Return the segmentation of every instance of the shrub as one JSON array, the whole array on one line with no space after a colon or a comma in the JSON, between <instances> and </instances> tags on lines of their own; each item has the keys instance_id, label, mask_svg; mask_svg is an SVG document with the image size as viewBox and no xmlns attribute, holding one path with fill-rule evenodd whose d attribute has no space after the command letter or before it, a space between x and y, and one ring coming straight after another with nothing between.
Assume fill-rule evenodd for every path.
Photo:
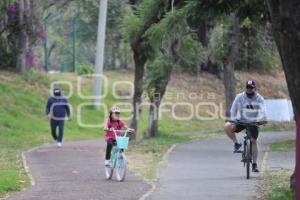
<instances>
[{"instance_id":1,"label":"shrub","mask_svg":"<svg viewBox=\"0 0 300 200\"><path fill-rule=\"evenodd\" d=\"M95 70L95 67L93 65L85 64L78 64L77 67L77 72L79 75L88 74L93 74Z\"/></svg>"}]
</instances>

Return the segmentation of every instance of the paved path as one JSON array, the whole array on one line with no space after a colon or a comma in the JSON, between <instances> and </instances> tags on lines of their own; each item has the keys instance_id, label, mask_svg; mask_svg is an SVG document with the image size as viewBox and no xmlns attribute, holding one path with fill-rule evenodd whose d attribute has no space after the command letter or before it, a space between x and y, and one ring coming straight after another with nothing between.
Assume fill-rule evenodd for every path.
<instances>
[{"instance_id":1,"label":"paved path","mask_svg":"<svg viewBox=\"0 0 300 200\"><path fill-rule=\"evenodd\" d=\"M273 171L271 170L286 169L294 169L295 167L295 151L287 151L285 152L271 152L269 153L267 166L268 170Z\"/></svg>"},{"instance_id":2,"label":"paved path","mask_svg":"<svg viewBox=\"0 0 300 200\"><path fill-rule=\"evenodd\" d=\"M104 144L99 141L87 141L83 142L74 142L66 144L63 148L58 148L53 145L42 147L26 153L27 163L35 180L36 184L28 190L20 193L13 197L9 198L9 200L120 200L132 200L137 199L150 189L150 186L130 173L128 174L125 182L121 183L114 180L110 181L106 181L104 177L103 162Z\"/></svg>"},{"instance_id":3,"label":"paved path","mask_svg":"<svg viewBox=\"0 0 300 200\"><path fill-rule=\"evenodd\" d=\"M223 199L238 200L253 199L257 198L259 186L262 179L259 174L251 174L251 179L246 181L245 174L245 169L240 161L241 155L232 153L232 144L227 137L199 140L179 145L172 151L168 157L168 161L165 167L160 171L160 180L154 192L145 199L152 200L181 200L185 199L194 200L204 199L211 200L225 200ZM288 132L283 132L279 133L261 133L260 138L260 154L259 159L261 164L267 148L267 144L277 141L289 138L294 137L294 133Z\"/></svg>"}]
</instances>

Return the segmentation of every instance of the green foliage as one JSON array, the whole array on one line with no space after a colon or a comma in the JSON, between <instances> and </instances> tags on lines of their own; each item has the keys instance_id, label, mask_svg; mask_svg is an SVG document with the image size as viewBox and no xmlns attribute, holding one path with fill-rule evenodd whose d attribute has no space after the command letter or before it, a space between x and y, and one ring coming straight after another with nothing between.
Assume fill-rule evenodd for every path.
<instances>
[{"instance_id":1,"label":"green foliage","mask_svg":"<svg viewBox=\"0 0 300 200\"><path fill-rule=\"evenodd\" d=\"M197 68L199 68L199 65L204 61L205 55L205 50L200 42L194 39L190 36L187 36L182 39L180 43L180 47L179 51L180 53L180 57L179 66L183 68L189 72L193 72L193 73L197 72Z\"/></svg>"},{"instance_id":2,"label":"green foliage","mask_svg":"<svg viewBox=\"0 0 300 200\"><path fill-rule=\"evenodd\" d=\"M266 200L294 200L295 198L295 191L289 188L290 177L292 173L292 170L281 169L281 170L270 171L266 173L265 178L266 176Z\"/></svg>"},{"instance_id":3,"label":"green foliage","mask_svg":"<svg viewBox=\"0 0 300 200\"><path fill-rule=\"evenodd\" d=\"M272 192L268 194L267 199L268 200L294 200L295 198L295 191L294 191L291 189L287 187L281 187L283 188L278 188Z\"/></svg>"},{"instance_id":4,"label":"green foliage","mask_svg":"<svg viewBox=\"0 0 300 200\"><path fill-rule=\"evenodd\" d=\"M184 6L183 8L168 12L160 22L153 25L149 28L145 34L145 36L149 41L149 43L153 46L157 48L161 46L162 42L165 40L171 40L174 38L180 38L183 32L187 30L186 18L187 14L186 13L187 10Z\"/></svg>"},{"instance_id":5,"label":"green foliage","mask_svg":"<svg viewBox=\"0 0 300 200\"><path fill-rule=\"evenodd\" d=\"M248 70L250 69L260 71L271 71L277 69L280 64L279 55L276 47L274 42L272 38L261 31L261 29L256 27L250 26L242 29L240 43L240 49L236 68L241 70L245 69Z\"/></svg>"},{"instance_id":6,"label":"green foliage","mask_svg":"<svg viewBox=\"0 0 300 200\"><path fill-rule=\"evenodd\" d=\"M242 20L248 17L250 19L255 22L260 23L266 18L267 14L267 7L265 1L257 0L229 0L231 1L225 0L188 0L188 9L191 16L195 18L200 19L204 17L211 19L219 19L225 15L229 15L230 13L235 12L240 19Z\"/></svg>"},{"instance_id":7,"label":"green foliage","mask_svg":"<svg viewBox=\"0 0 300 200\"><path fill-rule=\"evenodd\" d=\"M160 54L159 54L157 58L149 62L147 68L146 84L146 89L149 96L153 96L156 91L155 90L157 87L158 89L162 82L163 81L168 81L164 79L166 78L167 73L170 73L170 68L172 67L170 61L164 55Z\"/></svg>"},{"instance_id":8,"label":"green foliage","mask_svg":"<svg viewBox=\"0 0 300 200\"><path fill-rule=\"evenodd\" d=\"M235 69L240 70L246 70L271 71L277 69L280 63L278 53L274 42L268 37L257 27L252 27L255 25L248 17L241 23L241 31L239 34L239 52L237 60ZM212 58L214 62L218 63L219 66L222 66L228 57L229 53L231 47L230 38L231 31L229 26L226 22L216 26L211 32L209 42L209 49L212 55Z\"/></svg>"},{"instance_id":9,"label":"green foliage","mask_svg":"<svg viewBox=\"0 0 300 200\"><path fill-rule=\"evenodd\" d=\"M269 40L269 42L266 37L260 34L259 33L258 38L259 45L257 45L257 50L255 55L257 59L257 61L258 62L254 63L254 69L256 69L266 71L270 71L278 69L281 63L280 58L275 42L273 40Z\"/></svg>"},{"instance_id":10,"label":"green foliage","mask_svg":"<svg viewBox=\"0 0 300 200\"><path fill-rule=\"evenodd\" d=\"M123 31L125 34L126 39L130 42L134 40L139 30L142 25L142 20L136 15L132 13L126 16L125 17L123 23Z\"/></svg>"},{"instance_id":11,"label":"green foliage","mask_svg":"<svg viewBox=\"0 0 300 200\"><path fill-rule=\"evenodd\" d=\"M166 2L162 0L144 0L137 8L137 10L136 10L125 17L123 23L123 29L126 37L128 41L132 42L143 28L147 21L153 17L157 17L162 10L160 10L161 6L165 4Z\"/></svg>"},{"instance_id":12,"label":"green foliage","mask_svg":"<svg viewBox=\"0 0 300 200\"><path fill-rule=\"evenodd\" d=\"M0 1L0 69L3 68L15 68L16 64L17 47L17 43L18 33L20 29L17 25L17 11L13 12L9 11L12 4L16 2L12 0L2 1L4 0ZM15 20L11 20L13 19L8 15L13 15L15 18Z\"/></svg>"},{"instance_id":13,"label":"green foliage","mask_svg":"<svg viewBox=\"0 0 300 200\"><path fill-rule=\"evenodd\" d=\"M154 16L155 17L160 14L163 10L161 10L161 7L166 5L167 3L167 1L163 0L143 0L141 4L139 6L136 12L136 13L143 22L145 22L150 19L150 18Z\"/></svg>"},{"instance_id":14,"label":"green foliage","mask_svg":"<svg viewBox=\"0 0 300 200\"><path fill-rule=\"evenodd\" d=\"M242 27L247 28L251 28L253 22L251 21L249 17L247 17L242 21L241 26Z\"/></svg>"},{"instance_id":15,"label":"green foliage","mask_svg":"<svg viewBox=\"0 0 300 200\"><path fill-rule=\"evenodd\" d=\"M223 65L223 61L226 59L228 55L230 50L229 33L229 27L226 25L222 24L217 26L212 30L209 41L209 47L212 54L212 59L216 62L221 66Z\"/></svg>"},{"instance_id":16,"label":"green foliage","mask_svg":"<svg viewBox=\"0 0 300 200\"><path fill-rule=\"evenodd\" d=\"M50 82L50 81L49 77L45 74L43 76L39 70L35 69L31 69L26 71L22 74L22 78L26 81L31 84L36 84L45 86L49 84Z\"/></svg>"},{"instance_id":17,"label":"green foliage","mask_svg":"<svg viewBox=\"0 0 300 200\"><path fill-rule=\"evenodd\" d=\"M86 64L88 65L82 64L78 64L77 67L77 72L79 75L88 74L94 74L95 68L93 65Z\"/></svg>"}]
</instances>

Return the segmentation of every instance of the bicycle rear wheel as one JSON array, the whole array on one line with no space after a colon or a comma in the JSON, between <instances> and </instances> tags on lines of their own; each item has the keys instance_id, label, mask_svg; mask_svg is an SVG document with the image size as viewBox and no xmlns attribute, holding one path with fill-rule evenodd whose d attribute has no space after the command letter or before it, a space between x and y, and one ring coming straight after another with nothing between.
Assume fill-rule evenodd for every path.
<instances>
[{"instance_id":1,"label":"bicycle rear wheel","mask_svg":"<svg viewBox=\"0 0 300 200\"><path fill-rule=\"evenodd\" d=\"M116 176L117 180L121 182L125 180L127 168L127 163L126 158L124 153L119 153L118 157L117 155L116 166Z\"/></svg>"}]
</instances>

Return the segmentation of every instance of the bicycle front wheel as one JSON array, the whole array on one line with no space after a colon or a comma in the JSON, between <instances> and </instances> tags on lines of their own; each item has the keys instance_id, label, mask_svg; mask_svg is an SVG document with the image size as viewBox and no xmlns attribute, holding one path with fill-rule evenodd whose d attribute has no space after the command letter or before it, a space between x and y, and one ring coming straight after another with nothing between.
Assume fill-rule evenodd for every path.
<instances>
[{"instance_id":1,"label":"bicycle front wheel","mask_svg":"<svg viewBox=\"0 0 300 200\"><path fill-rule=\"evenodd\" d=\"M246 143L245 150L245 154L246 170L246 178L249 179L250 179L250 168L251 158L250 145L250 141L249 139Z\"/></svg>"},{"instance_id":2,"label":"bicycle front wheel","mask_svg":"<svg viewBox=\"0 0 300 200\"><path fill-rule=\"evenodd\" d=\"M121 182L125 180L127 167L127 163L126 158L124 153L119 153L118 157L117 155L116 166L116 176L117 180Z\"/></svg>"}]
</instances>

